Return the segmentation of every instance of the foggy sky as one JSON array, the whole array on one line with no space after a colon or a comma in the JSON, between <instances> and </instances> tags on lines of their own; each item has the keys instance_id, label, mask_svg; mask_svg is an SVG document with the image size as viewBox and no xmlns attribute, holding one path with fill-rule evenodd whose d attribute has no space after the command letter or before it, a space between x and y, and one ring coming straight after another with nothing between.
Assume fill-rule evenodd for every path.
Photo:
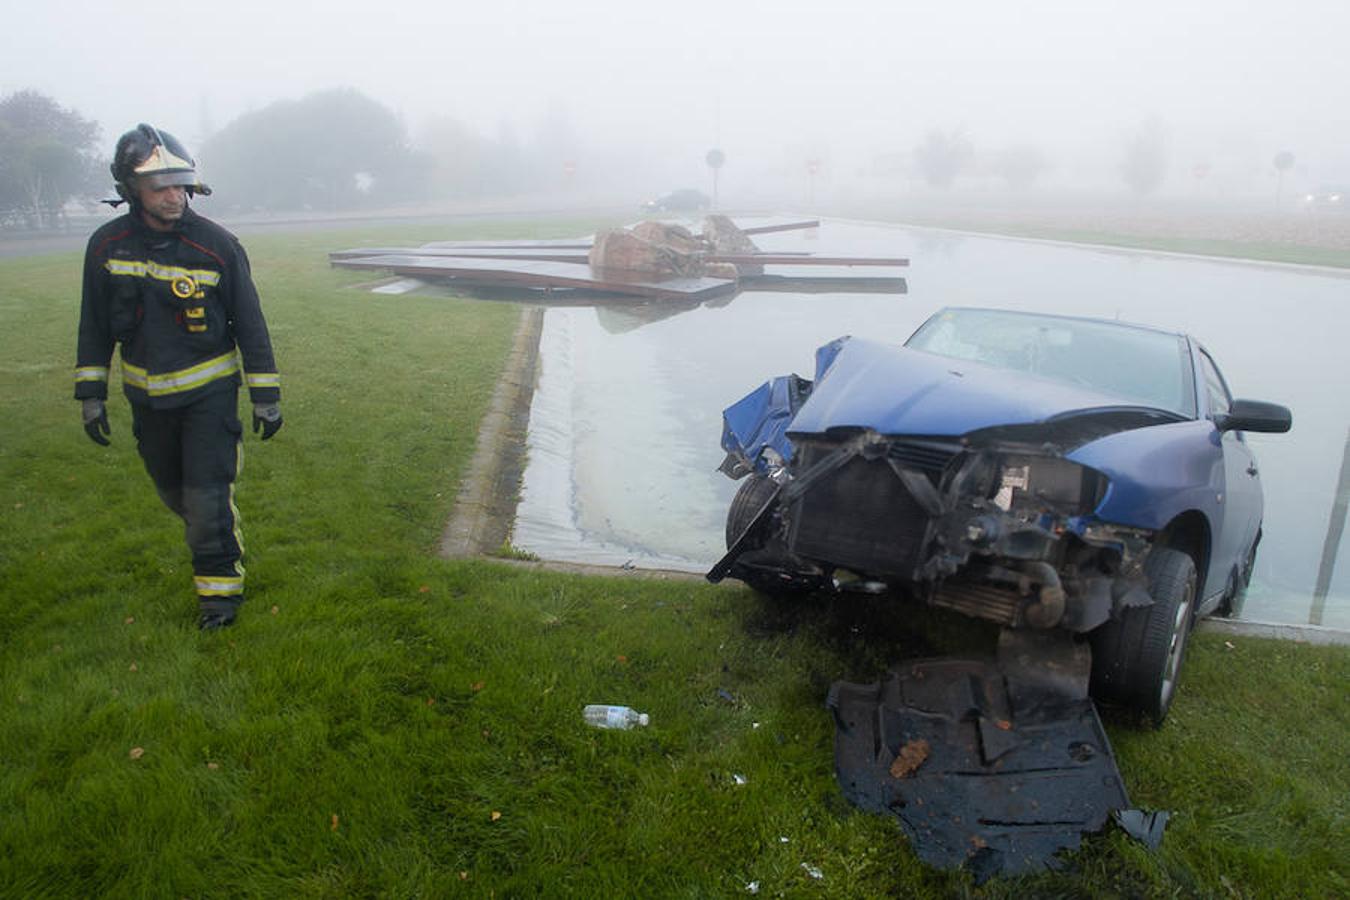
<instances>
[{"instance_id":1,"label":"foggy sky","mask_svg":"<svg viewBox=\"0 0 1350 900\"><path fill-rule=\"evenodd\" d=\"M731 0L658 3L604 0L491 0L487 2L260 2L143 6L52 0L8 8L0 35L0 95L31 87L101 123L105 145L138 121L150 121L195 143L242 112L325 88L353 87L399 112L412 134L432 115L449 115L489 137L505 126L527 135L549 112L565 114L584 143L628 147L654 163L679 157L701 166L703 149L721 145L731 163L813 155L855 159L911 149L928 130L963 128L981 148L1030 141L1054 152L1111 148L1149 116L1162 121L1179 156L1220 161L1227 155L1266 160L1281 148L1294 151L1304 169L1350 178L1350 5L1340 0L1202 0L964 0L945 3Z\"/></svg>"}]
</instances>

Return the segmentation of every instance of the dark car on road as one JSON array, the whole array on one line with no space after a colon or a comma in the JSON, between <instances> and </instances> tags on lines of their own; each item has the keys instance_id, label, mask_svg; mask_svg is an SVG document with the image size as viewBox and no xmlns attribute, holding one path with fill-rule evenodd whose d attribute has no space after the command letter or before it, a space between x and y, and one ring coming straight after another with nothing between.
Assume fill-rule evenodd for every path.
<instances>
[{"instance_id":1,"label":"dark car on road","mask_svg":"<svg viewBox=\"0 0 1350 900\"><path fill-rule=\"evenodd\" d=\"M644 210L650 212L701 212L710 208L711 202L708 196L699 191L687 188L678 190L658 198L647 201L641 205Z\"/></svg>"},{"instance_id":2,"label":"dark car on road","mask_svg":"<svg viewBox=\"0 0 1350 900\"><path fill-rule=\"evenodd\" d=\"M1285 432L1291 427L1286 407L1233 397L1212 355L1189 335L1111 321L986 309L950 308L936 313L901 346L845 336L817 350L815 377L777 376L724 411L724 473L745 480L731 504L726 525L728 552L708 578L735 577L768 594L851 591L905 595L1015 629L1058 631L1090 645L1093 695L1137 708L1161 722L1170 705L1195 617L1231 608L1250 578L1262 526L1263 500L1258 465L1243 432Z\"/></svg>"},{"instance_id":3,"label":"dark car on road","mask_svg":"<svg viewBox=\"0 0 1350 900\"><path fill-rule=\"evenodd\" d=\"M1323 185L1303 195L1302 204L1305 209L1316 212L1350 212L1350 187L1342 185Z\"/></svg>"}]
</instances>

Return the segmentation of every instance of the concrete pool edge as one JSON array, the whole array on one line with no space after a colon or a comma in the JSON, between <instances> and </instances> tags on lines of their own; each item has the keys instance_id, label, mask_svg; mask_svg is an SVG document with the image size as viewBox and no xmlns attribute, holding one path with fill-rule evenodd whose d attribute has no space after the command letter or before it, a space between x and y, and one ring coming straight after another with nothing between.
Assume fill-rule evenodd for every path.
<instances>
[{"instance_id":1,"label":"concrete pool edge","mask_svg":"<svg viewBox=\"0 0 1350 900\"><path fill-rule=\"evenodd\" d=\"M536 377L538 350L545 308L531 305L522 308L510 351L479 430L474 454L459 487L453 512L440 540L439 552L442 557L455 558L482 556L498 549L508 539L515 515L517 489L526 458L526 432Z\"/></svg>"}]
</instances>

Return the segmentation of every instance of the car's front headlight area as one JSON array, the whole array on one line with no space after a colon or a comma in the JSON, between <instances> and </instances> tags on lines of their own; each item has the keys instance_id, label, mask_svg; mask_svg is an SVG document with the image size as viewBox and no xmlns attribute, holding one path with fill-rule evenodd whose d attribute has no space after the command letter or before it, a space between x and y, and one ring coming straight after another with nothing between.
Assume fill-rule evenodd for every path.
<instances>
[{"instance_id":1,"label":"car's front headlight area","mask_svg":"<svg viewBox=\"0 0 1350 900\"><path fill-rule=\"evenodd\" d=\"M1105 494L1107 479L1097 471L1062 458L1027 454L1011 454L1003 456L991 499L994 505L1017 518L1039 518L1047 515L1068 517L1086 515L1096 508Z\"/></svg>"}]
</instances>

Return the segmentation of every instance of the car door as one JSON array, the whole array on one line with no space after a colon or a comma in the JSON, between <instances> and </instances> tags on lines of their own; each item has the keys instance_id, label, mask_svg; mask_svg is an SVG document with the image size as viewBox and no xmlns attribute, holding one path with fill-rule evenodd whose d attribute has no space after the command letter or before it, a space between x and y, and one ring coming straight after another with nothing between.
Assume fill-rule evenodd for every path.
<instances>
[{"instance_id":1,"label":"car door","mask_svg":"<svg viewBox=\"0 0 1350 900\"><path fill-rule=\"evenodd\" d=\"M1240 567L1244 554L1254 538L1262 516L1262 492L1256 460L1242 433L1237 431L1218 432L1217 427L1214 436L1222 451L1225 483L1220 502L1221 520L1211 542L1213 550L1205 590L1207 600L1224 591L1233 572ZM1206 350L1198 347L1203 389L1208 405L1208 417L1211 421L1230 410L1232 402L1232 396L1216 363Z\"/></svg>"}]
</instances>

